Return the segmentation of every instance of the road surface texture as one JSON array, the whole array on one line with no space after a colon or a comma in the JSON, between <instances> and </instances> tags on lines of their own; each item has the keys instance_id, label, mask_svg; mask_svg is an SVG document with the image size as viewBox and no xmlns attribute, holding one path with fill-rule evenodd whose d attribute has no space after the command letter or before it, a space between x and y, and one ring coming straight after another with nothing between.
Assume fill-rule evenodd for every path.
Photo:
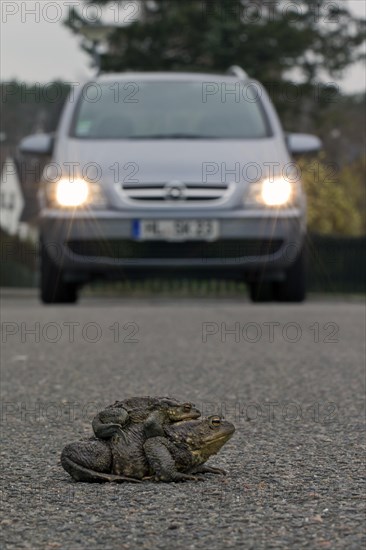
<instances>
[{"instance_id":1,"label":"road surface texture","mask_svg":"<svg viewBox=\"0 0 366 550\"><path fill-rule=\"evenodd\" d=\"M304 305L251 305L244 300L134 300L85 298L78 306L41 306L34 297L6 297L2 304L2 426L4 431L2 501L2 547L8 549L134 549L271 548L360 549L365 543L363 467L364 329L364 307L361 301L313 300ZM210 463L228 470L226 477L209 474L205 482L122 484L76 484L60 466L59 458L63 445L91 434L91 419L97 410L119 398L144 394L172 396L197 403L205 415L220 412L237 426L233 438Z\"/></svg>"}]
</instances>

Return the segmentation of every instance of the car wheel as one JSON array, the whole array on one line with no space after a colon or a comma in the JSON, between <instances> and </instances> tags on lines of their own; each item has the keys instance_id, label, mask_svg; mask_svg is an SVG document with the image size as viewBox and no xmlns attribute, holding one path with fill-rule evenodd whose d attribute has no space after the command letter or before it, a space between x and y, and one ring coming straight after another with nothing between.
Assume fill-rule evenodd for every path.
<instances>
[{"instance_id":1,"label":"car wheel","mask_svg":"<svg viewBox=\"0 0 366 550\"><path fill-rule=\"evenodd\" d=\"M292 265L287 269L284 281L274 283L275 295L276 299L281 302L303 302L306 297L306 270L305 251L303 247Z\"/></svg>"},{"instance_id":2,"label":"car wheel","mask_svg":"<svg viewBox=\"0 0 366 550\"><path fill-rule=\"evenodd\" d=\"M66 283L63 279L63 271L55 265L52 261L41 242L40 246L41 254L41 268L40 287L41 301L45 304L68 303L75 303L78 297L77 292L77 285L70 283Z\"/></svg>"}]
</instances>

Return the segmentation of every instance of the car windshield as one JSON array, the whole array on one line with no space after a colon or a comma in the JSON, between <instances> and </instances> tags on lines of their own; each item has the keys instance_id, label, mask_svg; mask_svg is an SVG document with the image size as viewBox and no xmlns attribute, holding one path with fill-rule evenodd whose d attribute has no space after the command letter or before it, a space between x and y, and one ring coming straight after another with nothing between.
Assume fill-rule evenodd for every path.
<instances>
[{"instance_id":1,"label":"car windshield","mask_svg":"<svg viewBox=\"0 0 366 550\"><path fill-rule=\"evenodd\" d=\"M268 136L268 128L262 106L257 97L258 89L254 90L250 86L237 82L224 81L210 82L182 81L139 82L118 81L109 83L89 83L84 88L73 124L71 136L87 139L254 139Z\"/></svg>"}]
</instances>

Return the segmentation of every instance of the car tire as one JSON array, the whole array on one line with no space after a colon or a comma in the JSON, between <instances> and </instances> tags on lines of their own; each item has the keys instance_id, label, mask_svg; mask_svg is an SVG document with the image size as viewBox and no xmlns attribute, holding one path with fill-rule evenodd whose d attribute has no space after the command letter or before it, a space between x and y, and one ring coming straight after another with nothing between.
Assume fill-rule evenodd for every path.
<instances>
[{"instance_id":1,"label":"car tire","mask_svg":"<svg viewBox=\"0 0 366 550\"><path fill-rule=\"evenodd\" d=\"M303 302L306 298L306 267L305 250L303 246L292 265L286 270L284 281L274 283L275 298L280 302L289 302L298 303Z\"/></svg>"},{"instance_id":2,"label":"car tire","mask_svg":"<svg viewBox=\"0 0 366 550\"><path fill-rule=\"evenodd\" d=\"M66 283L63 278L63 271L55 265L47 253L44 246L40 242L40 247L41 255L40 260L41 264L40 269L40 293L41 301L45 304L57 304L76 303L78 298L77 285L70 283Z\"/></svg>"}]
</instances>

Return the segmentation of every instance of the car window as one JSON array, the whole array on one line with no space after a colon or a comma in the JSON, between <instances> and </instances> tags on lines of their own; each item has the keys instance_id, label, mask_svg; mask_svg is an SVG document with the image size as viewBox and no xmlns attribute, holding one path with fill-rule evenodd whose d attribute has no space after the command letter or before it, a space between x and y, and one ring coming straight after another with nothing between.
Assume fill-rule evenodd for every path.
<instances>
[{"instance_id":1,"label":"car window","mask_svg":"<svg viewBox=\"0 0 366 550\"><path fill-rule=\"evenodd\" d=\"M120 81L108 83L90 83L84 89L78 106L71 133L75 137L89 139L233 139L263 138L269 135L268 125L260 102L249 86L238 82L191 82L187 81L133 82Z\"/></svg>"}]
</instances>

